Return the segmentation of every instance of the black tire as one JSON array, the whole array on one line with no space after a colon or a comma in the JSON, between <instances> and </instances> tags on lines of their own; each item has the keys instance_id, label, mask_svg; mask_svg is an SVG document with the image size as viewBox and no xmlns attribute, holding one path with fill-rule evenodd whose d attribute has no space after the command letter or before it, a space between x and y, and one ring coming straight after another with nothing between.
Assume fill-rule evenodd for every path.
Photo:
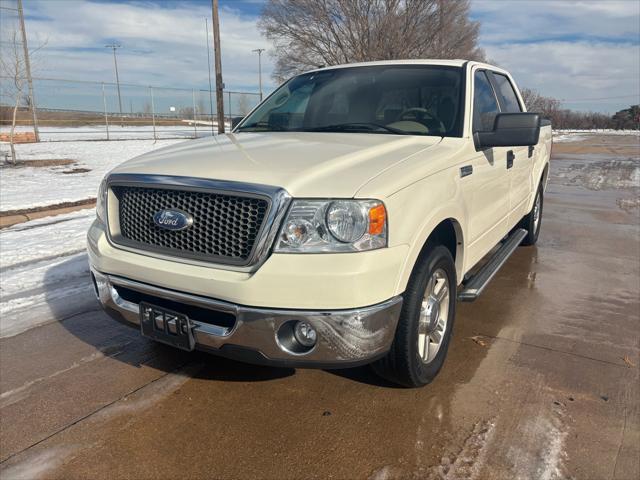
<instances>
[{"instance_id":1,"label":"black tire","mask_svg":"<svg viewBox=\"0 0 640 480\"><path fill-rule=\"evenodd\" d=\"M518 226L527 230L527 235L520 244L523 246L530 246L536 244L539 234L542 222L543 207L544 203L544 198L542 186L539 186L534 203L531 211L523 218ZM535 218L535 212L538 199L539 203L538 220L536 225Z\"/></svg>"},{"instance_id":2,"label":"black tire","mask_svg":"<svg viewBox=\"0 0 640 480\"><path fill-rule=\"evenodd\" d=\"M454 261L450 252L446 247L438 245L431 247L427 246L426 250L422 253L414 267L405 292L403 296L404 300L394 340L391 349L385 357L373 364L374 371L382 377L392 382L408 387L419 387L430 383L436 376L444 363L450 341L455 316L456 296L456 273ZM448 281L449 302L443 301L443 305L448 305L448 317L439 348L433 359L427 363L422 362L420 355L418 344L419 335L418 331L421 308L428 281L436 271L443 271Z\"/></svg>"}]
</instances>

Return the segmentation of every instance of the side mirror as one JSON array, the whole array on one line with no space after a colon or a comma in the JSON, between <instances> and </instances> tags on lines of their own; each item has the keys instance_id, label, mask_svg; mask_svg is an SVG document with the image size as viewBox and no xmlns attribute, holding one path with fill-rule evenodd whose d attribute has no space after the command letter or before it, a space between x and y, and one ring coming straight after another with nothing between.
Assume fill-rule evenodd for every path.
<instances>
[{"instance_id":1,"label":"side mirror","mask_svg":"<svg viewBox=\"0 0 640 480\"><path fill-rule=\"evenodd\" d=\"M506 147L529 146L533 146L538 143L540 131L540 115L536 113L504 113L496 115L494 125L493 131L481 132L474 133L474 141L477 148L485 148L505 146Z\"/></svg>"},{"instance_id":2,"label":"side mirror","mask_svg":"<svg viewBox=\"0 0 640 480\"><path fill-rule=\"evenodd\" d=\"M236 127L244 118L245 117L232 117L231 121L231 125L232 129Z\"/></svg>"}]
</instances>

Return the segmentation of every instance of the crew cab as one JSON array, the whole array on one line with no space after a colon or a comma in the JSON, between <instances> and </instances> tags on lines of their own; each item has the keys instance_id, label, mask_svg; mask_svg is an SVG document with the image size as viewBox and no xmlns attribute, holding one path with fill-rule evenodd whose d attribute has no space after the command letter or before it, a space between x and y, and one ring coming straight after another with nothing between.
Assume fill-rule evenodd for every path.
<instances>
[{"instance_id":1,"label":"crew cab","mask_svg":"<svg viewBox=\"0 0 640 480\"><path fill-rule=\"evenodd\" d=\"M111 316L140 330L143 336L186 350L198 349L252 363L296 367L336 368L372 364L379 374L399 384L414 387L431 382L443 364L451 337L457 301L474 301L519 244L534 245L539 235L551 144L551 125L535 113L528 113L512 76L504 70L487 64L461 60L414 60L361 63L320 68L291 78L271 94L228 133L185 142L142 155L118 166L105 177L99 189L96 218L87 235L92 280L100 303Z\"/></svg>"}]
</instances>

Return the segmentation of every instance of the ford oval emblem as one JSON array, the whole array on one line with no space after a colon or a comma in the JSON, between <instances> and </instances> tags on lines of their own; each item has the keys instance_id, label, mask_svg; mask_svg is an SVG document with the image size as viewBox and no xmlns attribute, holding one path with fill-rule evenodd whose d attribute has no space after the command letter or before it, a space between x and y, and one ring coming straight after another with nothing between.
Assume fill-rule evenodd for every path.
<instances>
[{"instance_id":1,"label":"ford oval emblem","mask_svg":"<svg viewBox=\"0 0 640 480\"><path fill-rule=\"evenodd\" d=\"M189 228L193 223L193 217L188 213L178 210L168 209L166 210L161 210L154 214L153 218L154 224L161 228L174 231L180 231Z\"/></svg>"}]
</instances>

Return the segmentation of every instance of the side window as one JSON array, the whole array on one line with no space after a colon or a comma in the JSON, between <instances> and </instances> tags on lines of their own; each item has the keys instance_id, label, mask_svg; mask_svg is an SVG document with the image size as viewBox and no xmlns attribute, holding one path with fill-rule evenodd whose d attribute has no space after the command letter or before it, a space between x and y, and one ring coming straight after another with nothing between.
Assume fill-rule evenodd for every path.
<instances>
[{"instance_id":1,"label":"side window","mask_svg":"<svg viewBox=\"0 0 640 480\"><path fill-rule=\"evenodd\" d=\"M498 88L498 94L501 96L503 105L503 112L508 113L520 113L522 110L518 101L517 96L511 83L505 75L494 73L493 76Z\"/></svg>"},{"instance_id":2,"label":"side window","mask_svg":"<svg viewBox=\"0 0 640 480\"><path fill-rule=\"evenodd\" d=\"M499 111L499 107L492 87L484 71L477 71L474 76L474 91L473 114L473 131L489 131L493 129L494 120Z\"/></svg>"}]
</instances>

